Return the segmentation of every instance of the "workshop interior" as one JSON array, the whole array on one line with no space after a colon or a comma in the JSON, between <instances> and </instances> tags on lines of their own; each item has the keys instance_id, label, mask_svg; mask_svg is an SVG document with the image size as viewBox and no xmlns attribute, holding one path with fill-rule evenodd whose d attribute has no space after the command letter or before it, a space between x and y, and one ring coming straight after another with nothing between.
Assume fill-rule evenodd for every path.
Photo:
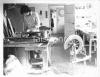
<instances>
[{"instance_id":1,"label":"workshop interior","mask_svg":"<svg viewBox=\"0 0 100 77\"><path fill-rule=\"evenodd\" d=\"M3 56L3 73L6 77L7 76L13 73L13 74L17 74L18 70L21 73L25 72L32 75L44 73L49 71L53 69L54 72L58 74L64 72L68 74L72 73L73 65L80 66L87 66L96 67L97 65L97 23L95 7L93 3L81 3L66 5L68 4L47 4L39 3L41 4L29 3L4 3L3 6Z\"/></svg>"}]
</instances>

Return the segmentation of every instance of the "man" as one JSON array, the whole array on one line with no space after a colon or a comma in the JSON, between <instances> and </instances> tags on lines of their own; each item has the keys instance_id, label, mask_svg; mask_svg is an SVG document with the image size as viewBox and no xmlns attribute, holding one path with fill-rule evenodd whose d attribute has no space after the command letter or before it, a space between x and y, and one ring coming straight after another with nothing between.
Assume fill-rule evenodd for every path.
<instances>
[{"instance_id":1,"label":"man","mask_svg":"<svg viewBox=\"0 0 100 77\"><path fill-rule=\"evenodd\" d=\"M39 14L35 12L35 7L33 11L31 11L31 9L27 6L25 5L21 7L21 14L25 15L24 16L24 27L25 31L30 32L39 31L40 24L40 20L38 15Z\"/></svg>"}]
</instances>

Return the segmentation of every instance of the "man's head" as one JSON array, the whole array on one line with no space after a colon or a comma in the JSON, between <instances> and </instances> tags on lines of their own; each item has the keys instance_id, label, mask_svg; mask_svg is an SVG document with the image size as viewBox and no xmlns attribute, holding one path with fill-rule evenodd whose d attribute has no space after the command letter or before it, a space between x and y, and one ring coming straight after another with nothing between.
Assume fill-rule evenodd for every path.
<instances>
[{"instance_id":1,"label":"man's head","mask_svg":"<svg viewBox=\"0 0 100 77\"><path fill-rule=\"evenodd\" d=\"M25 5L21 7L20 12L21 14L25 15L26 13L26 15L30 13L31 11L31 9L27 6Z\"/></svg>"}]
</instances>

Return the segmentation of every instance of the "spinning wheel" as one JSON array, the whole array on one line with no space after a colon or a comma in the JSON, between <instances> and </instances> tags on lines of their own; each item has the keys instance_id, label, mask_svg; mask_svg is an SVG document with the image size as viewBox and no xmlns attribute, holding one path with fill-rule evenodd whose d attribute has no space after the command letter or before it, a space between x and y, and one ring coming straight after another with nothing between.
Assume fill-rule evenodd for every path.
<instances>
[{"instance_id":1,"label":"spinning wheel","mask_svg":"<svg viewBox=\"0 0 100 77\"><path fill-rule=\"evenodd\" d=\"M83 41L80 36L76 35L72 35L70 36L65 40L64 47L65 50L73 46L74 46L77 52L77 53L82 50L83 45Z\"/></svg>"},{"instance_id":2,"label":"spinning wheel","mask_svg":"<svg viewBox=\"0 0 100 77\"><path fill-rule=\"evenodd\" d=\"M76 35L72 35L70 36L65 40L64 47L65 50L70 49L70 52L71 60L75 62L78 62L83 61L88 59L86 55L86 51L84 50L84 46L83 41L80 36ZM67 52L67 51L66 50L66 52ZM80 57L80 55L81 55L81 56ZM86 58L86 59L85 60L85 58ZM76 60L77 60L78 61L76 61Z\"/></svg>"}]
</instances>

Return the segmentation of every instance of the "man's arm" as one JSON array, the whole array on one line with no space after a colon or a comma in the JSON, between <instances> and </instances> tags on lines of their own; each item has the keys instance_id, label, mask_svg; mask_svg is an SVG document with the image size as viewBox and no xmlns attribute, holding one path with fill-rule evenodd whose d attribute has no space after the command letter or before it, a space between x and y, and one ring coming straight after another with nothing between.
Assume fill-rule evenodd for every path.
<instances>
[{"instance_id":1,"label":"man's arm","mask_svg":"<svg viewBox=\"0 0 100 77\"><path fill-rule=\"evenodd\" d=\"M23 26L25 33L28 29L28 22L27 24L26 20L24 16Z\"/></svg>"},{"instance_id":2,"label":"man's arm","mask_svg":"<svg viewBox=\"0 0 100 77\"><path fill-rule=\"evenodd\" d=\"M37 23L37 26L40 27L40 19L38 13L34 13L36 14Z\"/></svg>"}]
</instances>

